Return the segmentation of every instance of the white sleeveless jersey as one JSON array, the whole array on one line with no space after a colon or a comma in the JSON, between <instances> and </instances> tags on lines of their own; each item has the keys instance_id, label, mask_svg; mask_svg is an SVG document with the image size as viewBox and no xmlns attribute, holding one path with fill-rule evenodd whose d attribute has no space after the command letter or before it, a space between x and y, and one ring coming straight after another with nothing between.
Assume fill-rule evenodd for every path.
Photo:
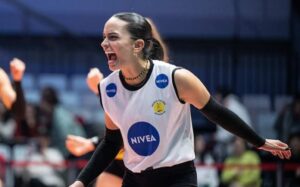
<instances>
[{"instance_id":1,"label":"white sleeveless jersey","mask_svg":"<svg viewBox=\"0 0 300 187\"><path fill-rule=\"evenodd\" d=\"M176 66L155 60L151 62L151 67L147 76L146 81L142 87L136 89L132 89L125 83L121 81L120 71L116 71L112 73L106 78L101 81L100 85L102 106L111 119L119 128L123 137L125 152L123 160L126 167L132 171L138 173L150 167L157 168L171 166L195 159L194 150L194 143L190 109L190 104L180 102L176 92L173 77L173 73L176 68Z\"/></svg>"}]
</instances>

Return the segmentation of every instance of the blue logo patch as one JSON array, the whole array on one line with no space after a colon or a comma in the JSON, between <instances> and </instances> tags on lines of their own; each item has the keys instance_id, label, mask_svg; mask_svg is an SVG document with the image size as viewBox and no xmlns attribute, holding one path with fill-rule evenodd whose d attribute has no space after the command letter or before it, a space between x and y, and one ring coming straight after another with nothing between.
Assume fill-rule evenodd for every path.
<instances>
[{"instance_id":1,"label":"blue logo patch","mask_svg":"<svg viewBox=\"0 0 300 187\"><path fill-rule=\"evenodd\" d=\"M168 86L169 81L167 75L163 74L159 74L156 78L155 82L157 86L158 87L162 89Z\"/></svg>"},{"instance_id":2,"label":"blue logo patch","mask_svg":"<svg viewBox=\"0 0 300 187\"><path fill-rule=\"evenodd\" d=\"M160 140L159 134L155 127L152 125L146 122L137 122L131 126L128 132L128 140L129 144L134 151L139 155L144 156L148 156L154 153L156 150L159 144Z\"/></svg>"},{"instance_id":3,"label":"blue logo patch","mask_svg":"<svg viewBox=\"0 0 300 187\"><path fill-rule=\"evenodd\" d=\"M115 84L114 83L110 83L110 84L106 86L106 93L108 97L114 97L115 96L117 92L117 88Z\"/></svg>"}]
</instances>

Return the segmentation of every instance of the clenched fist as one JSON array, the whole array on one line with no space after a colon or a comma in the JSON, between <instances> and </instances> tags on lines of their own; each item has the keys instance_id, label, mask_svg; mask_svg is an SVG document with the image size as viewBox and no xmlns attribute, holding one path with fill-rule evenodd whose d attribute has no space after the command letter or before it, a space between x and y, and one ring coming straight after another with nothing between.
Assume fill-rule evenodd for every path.
<instances>
[{"instance_id":1,"label":"clenched fist","mask_svg":"<svg viewBox=\"0 0 300 187\"><path fill-rule=\"evenodd\" d=\"M24 62L17 58L13 58L15 59L11 60L10 65L10 69L12 77L14 80L15 81L21 81L23 77L24 73L26 67Z\"/></svg>"},{"instance_id":2,"label":"clenched fist","mask_svg":"<svg viewBox=\"0 0 300 187\"><path fill-rule=\"evenodd\" d=\"M92 68L89 72L87 76L86 83L87 81L88 86L92 92L98 95L99 94L98 90L98 86L99 82L103 79L103 75L98 68Z\"/></svg>"},{"instance_id":3,"label":"clenched fist","mask_svg":"<svg viewBox=\"0 0 300 187\"><path fill-rule=\"evenodd\" d=\"M87 139L83 137L72 135L68 135L65 143L68 150L70 152L74 155L77 156L81 156L94 150L95 148L95 147L91 139Z\"/></svg>"}]
</instances>

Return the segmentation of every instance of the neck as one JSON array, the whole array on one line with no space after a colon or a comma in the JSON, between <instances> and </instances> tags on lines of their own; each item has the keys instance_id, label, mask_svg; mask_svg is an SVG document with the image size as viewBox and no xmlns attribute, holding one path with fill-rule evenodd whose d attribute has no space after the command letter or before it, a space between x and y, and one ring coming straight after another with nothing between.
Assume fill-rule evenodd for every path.
<instances>
[{"instance_id":1,"label":"neck","mask_svg":"<svg viewBox=\"0 0 300 187\"><path fill-rule=\"evenodd\" d=\"M140 65L135 68L138 69L131 72L133 73L127 73L122 71L122 73L126 82L138 83L145 78L148 71L149 67L150 64L148 60L144 61L140 61L142 62L138 63ZM129 72L128 70L127 72ZM137 72L139 73L136 73ZM132 75L129 75L130 74Z\"/></svg>"}]
</instances>

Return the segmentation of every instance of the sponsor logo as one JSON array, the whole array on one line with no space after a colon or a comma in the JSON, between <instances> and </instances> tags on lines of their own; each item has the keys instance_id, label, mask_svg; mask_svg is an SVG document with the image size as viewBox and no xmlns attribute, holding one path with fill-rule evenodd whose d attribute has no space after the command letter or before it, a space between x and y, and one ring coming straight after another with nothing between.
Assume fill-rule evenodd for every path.
<instances>
[{"instance_id":1,"label":"sponsor logo","mask_svg":"<svg viewBox=\"0 0 300 187\"><path fill-rule=\"evenodd\" d=\"M110 84L106 86L106 93L108 97L114 97L116 95L117 91L117 89L116 84L112 83L110 83Z\"/></svg>"},{"instance_id":2,"label":"sponsor logo","mask_svg":"<svg viewBox=\"0 0 300 187\"><path fill-rule=\"evenodd\" d=\"M128 142L131 147L138 155L145 156L149 156L153 154L156 150L159 144L160 140L159 134L155 127L149 123L145 122L137 122L130 127L128 133Z\"/></svg>"},{"instance_id":3,"label":"sponsor logo","mask_svg":"<svg viewBox=\"0 0 300 187\"><path fill-rule=\"evenodd\" d=\"M155 82L157 87L161 88L162 89L168 86L169 82L167 75L163 74L159 74L156 78Z\"/></svg>"}]
</instances>

